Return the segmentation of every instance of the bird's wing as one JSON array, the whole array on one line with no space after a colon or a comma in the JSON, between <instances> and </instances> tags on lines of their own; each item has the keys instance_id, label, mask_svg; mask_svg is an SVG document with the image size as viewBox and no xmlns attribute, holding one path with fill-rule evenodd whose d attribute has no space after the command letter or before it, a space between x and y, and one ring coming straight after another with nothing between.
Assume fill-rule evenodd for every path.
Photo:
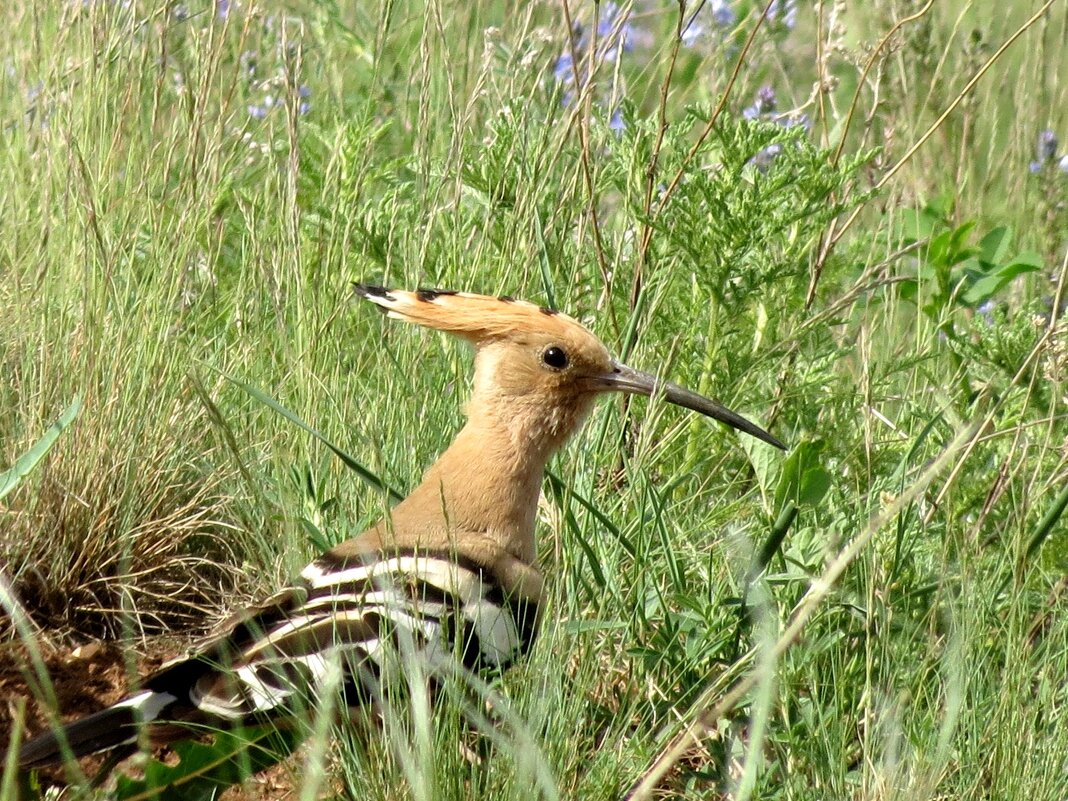
<instances>
[{"instance_id":1,"label":"bird's wing","mask_svg":"<svg viewBox=\"0 0 1068 801\"><path fill-rule=\"evenodd\" d=\"M194 654L170 662L144 681L145 689L174 696L182 701L172 709L173 719L239 721L292 711L308 703L334 664L341 667L346 700L372 696L383 671L396 665L397 655L415 655L430 665L443 658L457 657L469 670L503 669L527 650L534 636L538 609L533 601L507 596L491 570L454 554L398 549L386 552L364 553L357 559L319 558L303 571L300 582L231 619L229 630L201 644Z\"/></svg>"}]
</instances>

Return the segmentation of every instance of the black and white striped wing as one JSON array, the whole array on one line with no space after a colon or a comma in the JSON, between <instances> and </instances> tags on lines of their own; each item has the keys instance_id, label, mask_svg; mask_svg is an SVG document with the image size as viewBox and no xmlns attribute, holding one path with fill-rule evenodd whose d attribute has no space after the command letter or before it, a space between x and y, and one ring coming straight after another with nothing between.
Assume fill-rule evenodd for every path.
<instances>
[{"instance_id":1,"label":"black and white striped wing","mask_svg":"<svg viewBox=\"0 0 1068 801\"><path fill-rule=\"evenodd\" d=\"M458 658L469 670L501 670L527 651L535 634L537 610L534 602L507 597L490 572L471 561L445 554L403 552L345 561L324 555L302 571L301 582L238 623L227 638L215 640L195 658L173 663L145 682L146 688L173 694L173 681L185 673L189 679L188 702L206 717L236 721L291 712L306 704L336 665L342 666L346 701L373 697L381 674L396 667L398 654L414 655L430 667L445 659Z\"/></svg>"}]
</instances>

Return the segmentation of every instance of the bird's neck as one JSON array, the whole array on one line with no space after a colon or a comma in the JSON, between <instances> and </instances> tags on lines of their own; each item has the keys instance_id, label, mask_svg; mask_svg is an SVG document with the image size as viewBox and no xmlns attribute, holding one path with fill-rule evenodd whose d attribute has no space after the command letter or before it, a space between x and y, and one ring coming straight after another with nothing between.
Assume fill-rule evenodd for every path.
<instances>
[{"instance_id":1,"label":"bird's neck","mask_svg":"<svg viewBox=\"0 0 1068 801\"><path fill-rule=\"evenodd\" d=\"M555 447L532 438L521 422L483 415L470 419L449 447L427 471L421 483L392 513L393 530L398 537L412 538L425 546L454 548L485 563L510 558L529 566L536 560L534 527L544 468Z\"/></svg>"},{"instance_id":2,"label":"bird's neck","mask_svg":"<svg viewBox=\"0 0 1068 801\"><path fill-rule=\"evenodd\" d=\"M525 562L533 563L535 555L534 528L544 469L554 449L533 441L509 422L482 418L469 420L453 442L426 474L423 486L430 485L437 491L443 486L452 504L445 507L445 513L466 531L485 533L511 554Z\"/></svg>"}]
</instances>

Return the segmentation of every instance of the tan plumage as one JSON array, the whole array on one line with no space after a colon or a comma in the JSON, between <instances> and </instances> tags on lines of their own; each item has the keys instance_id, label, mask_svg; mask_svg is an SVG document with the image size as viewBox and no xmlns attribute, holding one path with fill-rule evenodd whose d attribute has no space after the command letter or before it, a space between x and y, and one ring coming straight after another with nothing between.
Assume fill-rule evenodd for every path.
<instances>
[{"instance_id":1,"label":"tan plumage","mask_svg":"<svg viewBox=\"0 0 1068 801\"><path fill-rule=\"evenodd\" d=\"M143 680L141 692L60 732L75 756L132 745L139 725L149 724L151 738L159 743L193 735L182 724L221 726L291 713L294 699L322 681L327 659L339 656L346 669L345 692L348 703L362 703L388 660L385 645L403 630L429 660L457 657L471 670L504 667L527 650L533 638L538 607L542 599L542 575L535 562L535 515L546 461L582 424L599 394L615 391L662 395L666 400L718 419L780 448L782 444L768 433L715 402L616 362L596 336L568 316L514 299L427 290L409 292L357 284L356 293L383 308L388 316L456 334L476 347L475 373L465 426L416 487L384 520L312 561L294 584L259 606L233 617L223 633ZM60 760L60 738L49 732L23 746L19 764L30 767Z\"/></svg>"}]
</instances>

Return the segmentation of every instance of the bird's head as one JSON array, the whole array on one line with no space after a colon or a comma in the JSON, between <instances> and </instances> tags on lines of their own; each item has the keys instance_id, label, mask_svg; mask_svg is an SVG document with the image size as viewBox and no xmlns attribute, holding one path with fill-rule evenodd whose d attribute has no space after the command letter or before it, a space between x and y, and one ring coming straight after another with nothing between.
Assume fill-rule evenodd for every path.
<instances>
[{"instance_id":1,"label":"bird's head","mask_svg":"<svg viewBox=\"0 0 1068 801\"><path fill-rule=\"evenodd\" d=\"M557 311L515 299L436 290L406 291L356 284L356 293L383 308L390 317L453 333L472 343L477 350L474 389L468 411L469 419L489 419L532 441L527 446L543 445L551 452L580 427L597 395L614 392L661 396L669 402L702 413L782 449L786 447L768 432L715 401L616 361L599 339L577 321Z\"/></svg>"}]
</instances>

